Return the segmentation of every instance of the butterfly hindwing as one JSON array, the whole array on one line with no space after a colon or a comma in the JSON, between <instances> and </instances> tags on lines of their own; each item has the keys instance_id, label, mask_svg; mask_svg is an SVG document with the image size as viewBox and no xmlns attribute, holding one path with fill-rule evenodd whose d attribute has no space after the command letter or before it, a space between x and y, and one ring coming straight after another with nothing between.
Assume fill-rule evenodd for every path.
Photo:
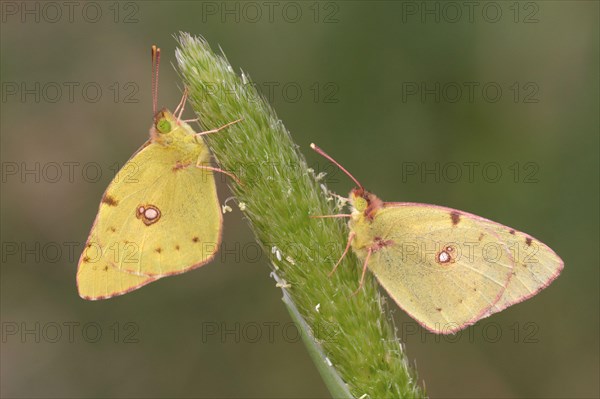
<instances>
[{"instance_id":1,"label":"butterfly hindwing","mask_svg":"<svg viewBox=\"0 0 600 399\"><path fill-rule=\"evenodd\" d=\"M211 171L196 167L195 160L188 159L176 149L153 143L144 148L124 165L104 194L99 211L96 236L105 253L119 270L138 275L158 277L181 273L204 264L211 260L220 243L222 219L213 175Z\"/></svg>"},{"instance_id":2,"label":"butterfly hindwing","mask_svg":"<svg viewBox=\"0 0 600 399\"><path fill-rule=\"evenodd\" d=\"M151 139L140 148L116 175L103 195L96 218L78 266L77 281L80 296L87 299L102 299L126 293L162 277L182 273L205 264L213 258L220 244L222 228L222 215L217 196L214 176L212 170L202 167L211 158L208 149L201 138L184 122L177 119L164 109L155 116L155 124L151 129Z\"/></svg>"},{"instance_id":3,"label":"butterfly hindwing","mask_svg":"<svg viewBox=\"0 0 600 399\"><path fill-rule=\"evenodd\" d=\"M497 225L496 232L502 242L506 243L515 262L512 276L502 297L488 312L484 317L500 311L512 305L529 299L545 288L558 277L563 268L563 261L553 250L535 238L524 233L501 225Z\"/></svg>"},{"instance_id":4,"label":"butterfly hindwing","mask_svg":"<svg viewBox=\"0 0 600 399\"><path fill-rule=\"evenodd\" d=\"M187 123L195 120L182 120L187 98L187 88L174 113L165 108L158 110L158 84L160 57L160 49L156 45L151 46L152 65L152 88L153 122L150 128L150 139L130 158L113 179L102 197L98 212L79 262L76 276L79 295L86 300L104 299L129 292L162 277L182 273L205 264L213 258L220 244L222 228L222 215L217 196L213 170L229 173L206 165L210 160L209 151L202 138L204 134L215 133L241 120L234 121L219 128L199 133L195 132Z\"/></svg>"},{"instance_id":5,"label":"butterfly hindwing","mask_svg":"<svg viewBox=\"0 0 600 399\"><path fill-rule=\"evenodd\" d=\"M416 203L384 202L361 185L356 178L315 144L310 144L311 148L334 164L356 184L347 199L351 207L351 214L325 215L321 217L350 217L348 246L335 266L334 271L351 246L353 251L363 263L363 272L359 286L363 284L366 268L370 268L380 283L400 307L427 329L437 334L451 334L512 305L532 297L556 279L563 268L563 262L554 251L533 237L484 218L450 208Z\"/></svg>"},{"instance_id":6,"label":"butterfly hindwing","mask_svg":"<svg viewBox=\"0 0 600 399\"><path fill-rule=\"evenodd\" d=\"M121 271L110 261L105 258L102 254L102 249L97 243L98 241L95 236L91 235L81 256L77 273L77 284L79 293L84 299L93 300L105 299L124 294L141 287L155 280L155 278L146 276L139 276Z\"/></svg>"},{"instance_id":7,"label":"butterfly hindwing","mask_svg":"<svg viewBox=\"0 0 600 399\"><path fill-rule=\"evenodd\" d=\"M510 305L531 296L549 283L558 273L560 259L546 246L524 234L483 218L453 209L423 204L401 203L387 203L375 213L372 221L355 227L357 238L356 252L363 260L366 255L366 248L359 248L362 242L378 243L381 248L373 252L369 262L369 267L383 286L399 305L426 328L437 333L452 333ZM531 253L514 251L521 242L530 247L537 243L538 266L526 268L520 264L533 261L534 257Z\"/></svg>"}]
</instances>

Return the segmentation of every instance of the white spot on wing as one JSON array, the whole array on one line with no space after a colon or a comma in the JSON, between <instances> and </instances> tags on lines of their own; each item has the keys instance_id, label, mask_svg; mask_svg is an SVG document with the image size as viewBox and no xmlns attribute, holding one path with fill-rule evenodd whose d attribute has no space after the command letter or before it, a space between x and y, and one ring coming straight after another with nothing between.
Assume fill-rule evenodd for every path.
<instances>
[{"instance_id":1,"label":"white spot on wing","mask_svg":"<svg viewBox=\"0 0 600 399\"><path fill-rule=\"evenodd\" d=\"M158 213L156 209L153 208L149 208L145 210L144 213L145 218L149 220L153 220L158 217Z\"/></svg>"},{"instance_id":2,"label":"white spot on wing","mask_svg":"<svg viewBox=\"0 0 600 399\"><path fill-rule=\"evenodd\" d=\"M450 256L447 252L443 251L439 253L438 260L443 263L445 263L449 261L450 260Z\"/></svg>"}]
</instances>

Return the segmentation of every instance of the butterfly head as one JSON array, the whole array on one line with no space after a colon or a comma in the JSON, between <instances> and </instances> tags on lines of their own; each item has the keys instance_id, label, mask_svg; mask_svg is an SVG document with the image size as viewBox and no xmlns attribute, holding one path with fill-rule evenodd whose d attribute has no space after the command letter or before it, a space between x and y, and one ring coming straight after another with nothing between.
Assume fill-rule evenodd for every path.
<instances>
[{"instance_id":1,"label":"butterfly head","mask_svg":"<svg viewBox=\"0 0 600 399\"><path fill-rule=\"evenodd\" d=\"M171 133L178 125L178 121L168 109L164 108L155 114L152 129L157 135L167 135Z\"/></svg>"},{"instance_id":2,"label":"butterfly head","mask_svg":"<svg viewBox=\"0 0 600 399\"><path fill-rule=\"evenodd\" d=\"M349 195L349 202L353 208L353 212L355 211L361 213L369 206L368 198L365 196L366 192L363 188L354 188Z\"/></svg>"},{"instance_id":3,"label":"butterfly head","mask_svg":"<svg viewBox=\"0 0 600 399\"><path fill-rule=\"evenodd\" d=\"M352 214L355 216L360 216L362 215L371 220L372 220L378 210L383 206L383 202L375 195L367 191L363 187L358 187L353 189L350 193L349 197L349 201L352 207Z\"/></svg>"},{"instance_id":4,"label":"butterfly head","mask_svg":"<svg viewBox=\"0 0 600 399\"><path fill-rule=\"evenodd\" d=\"M195 135L194 130L185 122L175 117L168 109L164 108L162 110L158 111L154 117L154 120L150 130L152 140L155 142L159 142L164 144L168 144L182 139L186 136L190 136Z\"/></svg>"},{"instance_id":5,"label":"butterfly head","mask_svg":"<svg viewBox=\"0 0 600 399\"><path fill-rule=\"evenodd\" d=\"M348 199L352 207L352 215L354 219L359 218L363 216L370 220L372 220L378 210L383 206L383 202L375 195L365 190L358 180L335 160L321 149L313 143L309 146L318 153L333 163L343 172L356 184L356 188L351 191Z\"/></svg>"},{"instance_id":6,"label":"butterfly head","mask_svg":"<svg viewBox=\"0 0 600 399\"><path fill-rule=\"evenodd\" d=\"M154 127L159 134L167 134L171 132L173 125L172 126L173 120L172 116L169 111L164 110L155 115Z\"/></svg>"}]
</instances>

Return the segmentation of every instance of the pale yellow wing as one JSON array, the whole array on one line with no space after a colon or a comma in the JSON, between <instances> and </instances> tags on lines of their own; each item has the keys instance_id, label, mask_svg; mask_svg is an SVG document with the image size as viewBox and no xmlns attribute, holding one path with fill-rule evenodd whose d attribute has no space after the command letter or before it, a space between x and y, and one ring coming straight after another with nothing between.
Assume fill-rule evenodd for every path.
<instances>
[{"instance_id":1,"label":"pale yellow wing","mask_svg":"<svg viewBox=\"0 0 600 399\"><path fill-rule=\"evenodd\" d=\"M161 277L181 273L204 264L212 259L220 244L222 225L222 216L217 196L214 177L211 171L196 167L196 161L189 159L189 153L184 153L176 147L153 143L146 146L124 165L104 194L92 235L96 238L105 258L114 263L118 270L144 276Z\"/></svg>"},{"instance_id":2,"label":"pale yellow wing","mask_svg":"<svg viewBox=\"0 0 600 399\"><path fill-rule=\"evenodd\" d=\"M560 272L562 261L547 247L536 240L519 232L511 233L512 229L468 213L448 208L422 204L402 203L388 203L375 214L373 221L353 228L357 233L357 238L368 236L371 241L380 243L381 248L373 253L369 262L370 268L381 284L401 307L427 329L437 333L452 333L474 323L478 320L532 295L531 292L549 284ZM516 267L528 260L531 252L515 252L510 249L522 242L530 248L537 244L538 256L545 271L536 275L540 280L534 283L531 275ZM523 281L527 288L512 288L511 280L516 277ZM366 248L354 248L362 260L366 255ZM526 244L530 238L531 245Z\"/></svg>"},{"instance_id":3,"label":"pale yellow wing","mask_svg":"<svg viewBox=\"0 0 600 399\"><path fill-rule=\"evenodd\" d=\"M514 304L522 302L534 296L556 279L563 269L563 261L555 252L543 243L533 237L519 231L501 226L497 231L501 241L507 245L511 254L515 260L513 274L501 298L488 312L484 317L500 311Z\"/></svg>"},{"instance_id":4,"label":"pale yellow wing","mask_svg":"<svg viewBox=\"0 0 600 399\"><path fill-rule=\"evenodd\" d=\"M122 295L139 288L155 280L153 277L141 276L119 271L114 264L102 256L102 250L97 244L96 237L91 235L80 258L77 274L77 284L79 295L83 298L89 300L96 300L107 299L115 296Z\"/></svg>"}]
</instances>

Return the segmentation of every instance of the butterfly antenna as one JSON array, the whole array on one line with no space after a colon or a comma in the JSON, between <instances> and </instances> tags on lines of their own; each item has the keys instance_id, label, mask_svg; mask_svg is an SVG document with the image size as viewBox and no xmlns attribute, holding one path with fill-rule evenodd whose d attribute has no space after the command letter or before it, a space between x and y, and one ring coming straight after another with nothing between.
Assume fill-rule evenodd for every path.
<instances>
[{"instance_id":1,"label":"butterfly antenna","mask_svg":"<svg viewBox=\"0 0 600 399\"><path fill-rule=\"evenodd\" d=\"M362 189L363 187L354 176L349 173L349 172L330 156L327 154L320 148L313 143L311 143L310 146L312 149L333 163L348 176L352 179L357 186Z\"/></svg>"},{"instance_id":2,"label":"butterfly antenna","mask_svg":"<svg viewBox=\"0 0 600 399\"><path fill-rule=\"evenodd\" d=\"M151 49L152 69L152 89L153 111L153 116L155 116L157 112L158 102L158 80L159 76L160 54L160 49L156 45L152 45Z\"/></svg>"}]
</instances>

